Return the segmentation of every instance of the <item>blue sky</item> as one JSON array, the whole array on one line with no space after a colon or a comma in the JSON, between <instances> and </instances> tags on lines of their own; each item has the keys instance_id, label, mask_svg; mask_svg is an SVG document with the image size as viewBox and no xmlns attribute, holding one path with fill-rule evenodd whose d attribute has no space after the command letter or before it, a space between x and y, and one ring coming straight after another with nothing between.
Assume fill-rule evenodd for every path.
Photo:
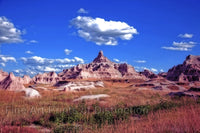
<instances>
[{"instance_id":1,"label":"blue sky","mask_svg":"<svg viewBox=\"0 0 200 133\"><path fill-rule=\"evenodd\" d=\"M95 0L75 0L71 1L61 0L0 0L0 68L6 71L13 72L17 75L21 75L26 74L33 75L39 72L46 72L54 70L58 72L64 69L80 63L89 63L95 58L100 50L103 50L105 55L110 59L117 62L126 62L134 66L136 70L140 70L147 68L157 73L163 70L166 71L175 65L182 63L186 56L190 54L199 55L200 49L200 13L200 0L116 0Z\"/></svg>"}]
</instances>

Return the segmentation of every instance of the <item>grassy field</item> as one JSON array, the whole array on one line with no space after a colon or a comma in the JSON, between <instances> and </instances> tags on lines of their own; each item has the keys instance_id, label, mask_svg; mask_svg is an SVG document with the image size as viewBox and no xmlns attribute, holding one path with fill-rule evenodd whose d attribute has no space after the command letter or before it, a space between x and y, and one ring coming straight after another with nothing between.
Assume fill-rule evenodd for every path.
<instances>
[{"instance_id":1,"label":"grassy field","mask_svg":"<svg viewBox=\"0 0 200 133\"><path fill-rule=\"evenodd\" d=\"M105 88L100 88L76 92L71 92L51 91L39 90L42 96L41 98L30 99L24 98L24 94L8 91L0 90L0 131L3 132L57 132L107 132L179 132L199 132L200 130L198 123L200 119L200 105L199 99L189 98L170 98L166 92L139 89L133 86L136 83L129 83L105 81ZM90 100L77 102L73 102L74 99L84 95L94 95L96 94L106 94L111 97L105 98L101 98L98 100Z\"/></svg>"}]
</instances>

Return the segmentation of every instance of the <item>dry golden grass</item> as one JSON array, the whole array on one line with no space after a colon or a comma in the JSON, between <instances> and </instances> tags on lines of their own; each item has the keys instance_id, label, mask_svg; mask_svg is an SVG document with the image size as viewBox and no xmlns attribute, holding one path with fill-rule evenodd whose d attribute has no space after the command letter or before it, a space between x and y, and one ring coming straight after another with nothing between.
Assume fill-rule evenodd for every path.
<instances>
[{"instance_id":1,"label":"dry golden grass","mask_svg":"<svg viewBox=\"0 0 200 133\"><path fill-rule=\"evenodd\" d=\"M33 122L38 119L45 114L49 114L56 111L61 111L73 105L77 105L79 102L73 102L73 100L80 97L86 95L107 94L111 97L107 98L100 98L100 100L85 100L87 106L91 106L97 103L102 107L112 107L121 104L127 107L139 105L144 105L148 104L153 105L158 103L162 100L172 100L166 96L166 92L141 89L133 86L143 81L108 81L104 81L105 88L99 88L76 92L53 91L54 87L46 85L36 85L39 87L45 87L51 90L47 90L37 89L43 97L39 98L31 99L24 98L24 94L21 92L16 92L6 91L0 90L0 132L8 131L29 132L37 132L31 127L26 127L24 128L19 126L25 125L29 125ZM112 125L108 125L94 132L186 132L199 131L198 124L199 119L200 121L200 108L197 106L192 106L190 107L183 107L179 109L175 110L160 111L154 114L149 114L148 116L136 121L132 119L128 122L122 122L114 126ZM95 131L86 129L84 132L93 132ZM26 123L22 123L23 120Z\"/></svg>"},{"instance_id":2,"label":"dry golden grass","mask_svg":"<svg viewBox=\"0 0 200 133\"><path fill-rule=\"evenodd\" d=\"M15 92L0 90L0 115L1 119L0 121L0 125L10 125L15 124L22 119L25 119L26 121L30 121L30 123L42 115L44 111L48 111L51 106L52 110L49 111L53 111L53 109L61 109L66 108L72 105L79 104L72 101L81 96L86 95L107 94L111 97L107 98L101 99L99 101L93 100L86 101L86 104L89 106L98 102L100 106L109 107L114 106L118 104L125 104L126 106L141 105L149 103L152 104L158 103L161 97L157 92L144 90L139 91L135 89L137 88L131 87L127 87L133 84L132 83L105 81L105 88L90 89L90 90L75 92L52 91L47 91L38 89L43 97L39 98L31 99L24 98L24 94L21 92ZM47 87L47 85L36 85L42 87Z\"/></svg>"},{"instance_id":3,"label":"dry golden grass","mask_svg":"<svg viewBox=\"0 0 200 133\"><path fill-rule=\"evenodd\" d=\"M118 124L114 125L106 125L98 130L90 130L86 129L82 132L87 133L91 132L98 133L108 133L106 132L113 133L134 133L132 132L141 133L169 133L173 132L180 133L196 133L200 132L200 128L199 124L200 118L200 106L185 106L183 107L170 110L164 110L154 113L150 113L146 118L146 116L140 119L141 120L136 120L132 119L128 121L120 122Z\"/></svg>"}]
</instances>

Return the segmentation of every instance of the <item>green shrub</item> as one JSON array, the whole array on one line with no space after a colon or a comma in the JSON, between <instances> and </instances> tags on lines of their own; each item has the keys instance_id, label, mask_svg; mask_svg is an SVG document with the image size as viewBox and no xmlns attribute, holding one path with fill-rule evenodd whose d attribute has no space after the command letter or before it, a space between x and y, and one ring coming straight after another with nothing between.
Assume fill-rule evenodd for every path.
<instances>
[{"instance_id":1,"label":"green shrub","mask_svg":"<svg viewBox=\"0 0 200 133\"><path fill-rule=\"evenodd\" d=\"M59 125L54 128L53 132L56 133L79 133L77 132L81 131L81 127L79 126L69 124L67 125Z\"/></svg>"},{"instance_id":2,"label":"green shrub","mask_svg":"<svg viewBox=\"0 0 200 133\"><path fill-rule=\"evenodd\" d=\"M159 104L153 106L153 111L162 110L164 110L174 108L179 106L179 104L174 102L169 101L161 100Z\"/></svg>"},{"instance_id":3,"label":"green shrub","mask_svg":"<svg viewBox=\"0 0 200 133\"><path fill-rule=\"evenodd\" d=\"M131 108L131 111L133 115L146 115L151 111L152 107L149 105L142 105L140 106L135 106Z\"/></svg>"},{"instance_id":4,"label":"green shrub","mask_svg":"<svg viewBox=\"0 0 200 133\"><path fill-rule=\"evenodd\" d=\"M118 108L116 109L115 110L115 120L124 120L128 119L128 117L130 114L131 113L129 108L125 109L127 108Z\"/></svg>"}]
</instances>

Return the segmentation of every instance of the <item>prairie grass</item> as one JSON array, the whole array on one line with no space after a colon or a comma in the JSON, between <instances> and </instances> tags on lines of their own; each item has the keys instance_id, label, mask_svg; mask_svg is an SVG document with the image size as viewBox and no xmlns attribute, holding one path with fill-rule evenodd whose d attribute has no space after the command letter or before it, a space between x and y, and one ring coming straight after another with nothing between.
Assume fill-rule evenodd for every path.
<instances>
[{"instance_id":1,"label":"prairie grass","mask_svg":"<svg viewBox=\"0 0 200 133\"><path fill-rule=\"evenodd\" d=\"M190 98L176 98L172 99L166 95L166 92L139 89L133 86L135 83L131 82L127 83L121 82L115 82L105 81L105 88L100 88L83 91L75 92L52 91L50 87L48 91L38 89L43 97L31 99L25 98L23 92L13 92L0 90L0 132L41 132L45 128L53 132L69 132L73 131L80 132L195 132L199 131L198 125L200 108L199 104L200 102ZM85 95L94 95L96 94L106 94L110 96L109 98L101 98L98 100L89 100L77 102L73 102L73 100ZM113 109L127 109L123 112L117 111ZM44 87L48 87L45 85L38 85ZM67 109L72 109L72 113ZM36 125L37 127L32 126L30 125ZM95 109L102 109L99 111Z\"/></svg>"},{"instance_id":2,"label":"prairie grass","mask_svg":"<svg viewBox=\"0 0 200 133\"><path fill-rule=\"evenodd\" d=\"M200 106L194 105L192 106L184 106L179 108L175 108L170 110L159 110L157 113L153 112L146 116L145 116L139 120L136 120L132 119L128 121L129 122L125 121L120 122L115 125L105 125L104 127L97 130L92 130L86 129L82 132L88 133L89 132L103 133L107 132L114 133L134 133L132 132L141 133L170 133L174 132L179 133L196 133L200 132L200 128L199 124L200 118Z\"/></svg>"}]
</instances>

